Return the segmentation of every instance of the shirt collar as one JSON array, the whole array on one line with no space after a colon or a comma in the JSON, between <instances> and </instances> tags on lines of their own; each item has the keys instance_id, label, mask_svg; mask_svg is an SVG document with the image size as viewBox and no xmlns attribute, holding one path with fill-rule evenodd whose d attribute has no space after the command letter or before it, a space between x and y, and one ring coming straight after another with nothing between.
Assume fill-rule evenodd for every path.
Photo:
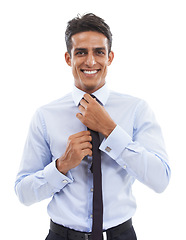
<instances>
[{"instance_id":1,"label":"shirt collar","mask_svg":"<svg viewBox=\"0 0 186 240\"><path fill-rule=\"evenodd\" d=\"M93 93L92 94L104 105L105 105L108 99L109 95L109 90L107 86L107 84L105 84L105 85ZM80 105L79 104L79 103L83 97L86 92L83 91L79 89L74 85L72 95L74 101L76 106Z\"/></svg>"}]
</instances>

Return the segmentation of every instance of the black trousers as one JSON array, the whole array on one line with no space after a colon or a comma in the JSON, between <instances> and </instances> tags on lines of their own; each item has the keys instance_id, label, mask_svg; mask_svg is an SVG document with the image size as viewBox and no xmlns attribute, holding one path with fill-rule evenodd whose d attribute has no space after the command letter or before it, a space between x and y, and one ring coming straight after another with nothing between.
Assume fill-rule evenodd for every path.
<instances>
[{"instance_id":1,"label":"black trousers","mask_svg":"<svg viewBox=\"0 0 186 240\"><path fill-rule=\"evenodd\" d=\"M133 227L131 227L131 228L127 230L121 234L119 236L112 239L107 239L110 240L137 240L137 238ZM69 240L68 237L68 236L65 238L55 233L50 230L48 235L46 239L44 240ZM75 238L74 240L76 240Z\"/></svg>"}]
</instances>

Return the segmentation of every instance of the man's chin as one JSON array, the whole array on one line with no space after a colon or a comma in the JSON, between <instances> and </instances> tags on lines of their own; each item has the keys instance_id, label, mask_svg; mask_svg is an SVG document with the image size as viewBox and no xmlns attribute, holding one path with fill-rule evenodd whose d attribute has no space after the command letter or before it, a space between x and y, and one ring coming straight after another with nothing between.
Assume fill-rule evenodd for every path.
<instances>
[{"instance_id":1,"label":"man's chin","mask_svg":"<svg viewBox=\"0 0 186 240\"><path fill-rule=\"evenodd\" d=\"M90 94L96 91L104 85L105 83L101 84L97 84L99 85L92 84L94 85L88 84L90 85L86 84L88 85L84 85L84 91Z\"/></svg>"}]
</instances>

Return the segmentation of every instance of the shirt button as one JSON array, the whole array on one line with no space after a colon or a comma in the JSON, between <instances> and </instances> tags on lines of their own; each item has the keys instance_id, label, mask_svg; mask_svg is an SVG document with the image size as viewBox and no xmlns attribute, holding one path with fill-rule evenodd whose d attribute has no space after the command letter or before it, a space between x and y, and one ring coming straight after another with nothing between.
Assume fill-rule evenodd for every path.
<instances>
[{"instance_id":1,"label":"shirt button","mask_svg":"<svg viewBox=\"0 0 186 240\"><path fill-rule=\"evenodd\" d=\"M91 192L93 192L93 188L91 188Z\"/></svg>"},{"instance_id":2,"label":"shirt button","mask_svg":"<svg viewBox=\"0 0 186 240\"><path fill-rule=\"evenodd\" d=\"M123 168L126 169L127 167L125 164Z\"/></svg>"},{"instance_id":3,"label":"shirt button","mask_svg":"<svg viewBox=\"0 0 186 240\"><path fill-rule=\"evenodd\" d=\"M65 183L68 183L68 180L64 180L61 182Z\"/></svg>"},{"instance_id":4,"label":"shirt button","mask_svg":"<svg viewBox=\"0 0 186 240\"><path fill-rule=\"evenodd\" d=\"M93 218L93 215L91 213L90 218Z\"/></svg>"}]
</instances>

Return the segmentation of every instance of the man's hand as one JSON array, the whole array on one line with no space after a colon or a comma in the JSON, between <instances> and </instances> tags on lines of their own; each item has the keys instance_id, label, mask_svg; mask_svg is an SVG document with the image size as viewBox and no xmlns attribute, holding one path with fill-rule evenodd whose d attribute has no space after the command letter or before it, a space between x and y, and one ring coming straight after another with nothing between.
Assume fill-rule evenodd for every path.
<instances>
[{"instance_id":1,"label":"man's hand","mask_svg":"<svg viewBox=\"0 0 186 240\"><path fill-rule=\"evenodd\" d=\"M101 133L107 138L112 131L113 131L116 126L115 122L113 121L103 106L102 106L97 102L95 98L92 98L89 94L85 94L84 97L85 98L80 101L79 109L81 113L77 113L76 116L82 123L90 129Z\"/></svg>"},{"instance_id":2,"label":"man's hand","mask_svg":"<svg viewBox=\"0 0 186 240\"><path fill-rule=\"evenodd\" d=\"M68 138L68 141L65 153L56 161L56 166L59 171L64 174L66 174L70 169L74 168L79 165L84 157L88 155L91 156L92 154L92 144L90 143L92 139L91 134L90 136L90 131L83 131L76 134L72 135Z\"/></svg>"}]
</instances>

